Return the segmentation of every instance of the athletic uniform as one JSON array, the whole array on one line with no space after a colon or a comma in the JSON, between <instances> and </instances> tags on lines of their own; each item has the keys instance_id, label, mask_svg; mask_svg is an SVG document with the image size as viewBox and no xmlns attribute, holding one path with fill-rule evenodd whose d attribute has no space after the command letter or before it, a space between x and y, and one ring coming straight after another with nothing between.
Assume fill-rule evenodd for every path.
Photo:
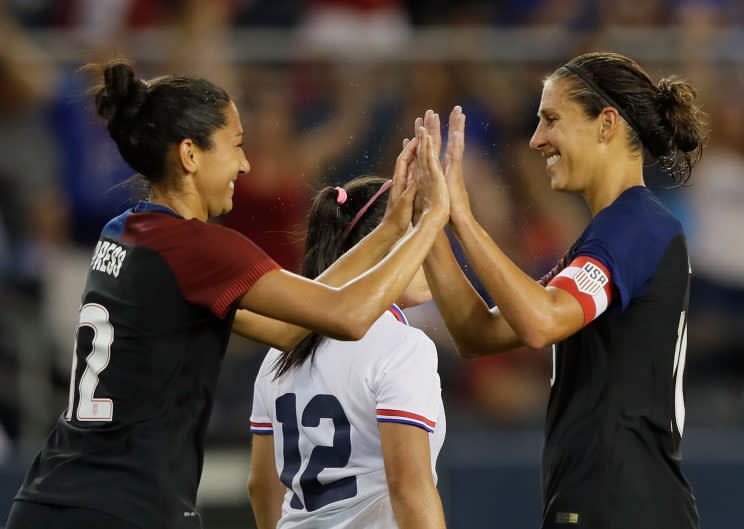
<instances>
[{"instance_id":1,"label":"athletic uniform","mask_svg":"<svg viewBox=\"0 0 744 529\"><path fill-rule=\"evenodd\" d=\"M596 216L556 270L549 274L549 284L567 291L577 299L584 310L584 328L555 346L552 388L547 414L543 465L544 511L543 528L638 529L694 529L699 525L694 496L680 469L680 443L684 426L683 383L686 351L688 294L690 270L684 234L679 223L644 186L635 186L623 192L613 203Z\"/></svg>"},{"instance_id":2,"label":"athletic uniform","mask_svg":"<svg viewBox=\"0 0 744 529\"><path fill-rule=\"evenodd\" d=\"M255 434L273 434L276 467L282 481L287 488L277 529L290 529L295 527L389 529L396 528L385 475L378 422L396 422L421 428L430 433L431 467L436 481L435 463L445 436L445 422L435 345L422 331L408 326L400 309L394 306L376 321L361 340L353 342L326 339L321 343L312 359L274 381L274 366L281 353L273 348L266 356L255 383L251 430Z\"/></svg>"},{"instance_id":3,"label":"athletic uniform","mask_svg":"<svg viewBox=\"0 0 744 529\"><path fill-rule=\"evenodd\" d=\"M16 497L26 512L32 504L105 512L96 527L112 516L142 529L200 528L200 520L194 506L203 463L204 439L220 365L229 337L238 299L264 274L279 267L246 237L221 226L185 219L166 207L143 202L107 223L94 252L83 297L73 362L68 408L57 422ZM27 517L11 515L10 529L25 527Z\"/></svg>"}]
</instances>

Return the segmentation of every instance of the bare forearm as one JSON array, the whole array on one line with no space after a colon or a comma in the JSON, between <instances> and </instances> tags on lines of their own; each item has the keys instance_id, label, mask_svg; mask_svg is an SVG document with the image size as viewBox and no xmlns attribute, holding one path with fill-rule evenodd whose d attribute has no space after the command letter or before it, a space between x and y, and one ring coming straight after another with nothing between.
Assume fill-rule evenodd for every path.
<instances>
[{"instance_id":1,"label":"bare forearm","mask_svg":"<svg viewBox=\"0 0 744 529\"><path fill-rule=\"evenodd\" d=\"M399 239L402 234L397 228L383 222L356 245L343 255L315 279L317 281L330 286L339 287L349 282L374 266L388 253L395 242ZM232 331L243 336L265 343L284 351L289 351L311 332L308 329L242 309L237 311L233 326Z\"/></svg>"},{"instance_id":2,"label":"bare forearm","mask_svg":"<svg viewBox=\"0 0 744 529\"><path fill-rule=\"evenodd\" d=\"M433 482L429 481L424 483L413 484L390 491L393 510L400 529L442 529L446 527L444 515L439 495Z\"/></svg>"},{"instance_id":3,"label":"bare forearm","mask_svg":"<svg viewBox=\"0 0 744 529\"><path fill-rule=\"evenodd\" d=\"M366 330L377 317L392 303L399 297L410 282L429 251L436 237L443 227L447 214L440 211L430 211L425 213L417 226L397 243L384 259L366 273L340 288L343 292L341 311Z\"/></svg>"},{"instance_id":4,"label":"bare forearm","mask_svg":"<svg viewBox=\"0 0 744 529\"><path fill-rule=\"evenodd\" d=\"M395 243L399 240L403 233L395 227L383 222L357 244L344 254L327 269L315 279L330 286L342 286L371 268L387 255Z\"/></svg>"},{"instance_id":5,"label":"bare forearm","mask_svg":"<svg viewBox=\"0 0 744 529\"><path fill-rule=\"evenodd\" d=\"M467 358L506 351L519 346L522 342L497 309L490 310L466 277L455 258L446 235L442 232L435 242L429 255L424 263L424 270L434 298L460 355Z\"/></svg>"},{"instance_id":6,"label":"bare forearm","mask_svg":"<svg viewBox=\"0 0 744 529\"><path fill-rule=\"evenodd\" d=\"M283 494L277 498L277 491L269 490L262 492L251 492L250 497L251 504L258 529L274 529L281 517L281 506L283 498Z\"/></svg>"},{"instance_id":7,"label":"bare forearm","mask_svg":"<svg viewBox=\"0 0 744 529\"><path fill-rule=\"evenodd\" d=\"M554 306L549 292L516 266L502 251L471 215L453 222L456 234L461 242L466 253L478 276L498 307L503 316L519 338L527 344L533 346L542 344L544 329L552 329L553 310Z\"/></svg>"}]
</instances>

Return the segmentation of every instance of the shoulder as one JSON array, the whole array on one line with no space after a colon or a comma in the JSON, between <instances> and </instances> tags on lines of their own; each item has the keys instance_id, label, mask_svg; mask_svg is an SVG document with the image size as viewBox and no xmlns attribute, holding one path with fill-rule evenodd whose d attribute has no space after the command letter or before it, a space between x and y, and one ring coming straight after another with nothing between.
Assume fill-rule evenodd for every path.
<instances>
[{"instance_id":1,"label":"shoulder","mask_svg":"<svg viewBox=\"0 0 744 529\"><path fill-rule=\"evenodd\" d=\"M590 224L582 238L589 240L597 239L612 247L622 250L643 251L665 245L683 233L682 225L651 191L644 187L638 186L626 190L609 206L600 212Z\"/></svg>"},{"instance_id":2,"label":"shoulder","mask_svg":"<svg viewBox=\"0 0 744 529\"><path fill-rule=\"evenodd\" d=\"M101 234L103 236L114 239L120 239L123 233L128 218L132 213L132 209L130 208L108 222L104 227Z\"/></svg>"},{"instance_id":3,"label":"shoulder","mask_svg":"<svg viewBox=\"0 0 744 529\"><path fill-rule=\"evenodd\" d=\"M646 187L637 186L626 190L609 206L600 212L590 224L572 250L572 258L584 256L598 260L610 271L613 283L620 294L620 300L623 307L627 306L631 298L639 294L648 280L655 275L662 257L672 248L681 243L684 248L684 234L681 224ZM687 266L686 259L680 259L680 266Z\"/></svg>"},{"instance_id":4,"label":"shoulder","mask_svg":"<svg viewBox=\"0 0 744 529\"><path fill-rule=\"evenodd\" d=\"M373 325L363 339L375 344L383 343L387 345L379 351L381 355L387 355L394 354L396 350L414 348L427 350L436 355L436 349L434 343L424 332L419 329L398 321L390 312L386 311Z\"/></svg>"},{"instance_id":5,"label":"shoulder","mask_svg":"<svg viewBox=\"0 0 744 529\"><path fill-rule=\"evenodd\" d=\"M263 361L259 369L256 379L256 384L263 383L269 383L273 380L274 372L274 367L282 353L280 350L274 348L270 348L265 356Z\"/></svg>"},{"instance_id":6,"label":"shoulder","mask_svg":"<svg viewBox=\"0 0 744 529\"><path fill-rule=\"evenodd\" d=\"M404 364L415 366L423 371L436 371L438 366L438 358L435 344L423 331L400 322L387 311L370 329L363 339L366 361L377 366L375 371L383 373L395 368L399 368Z\"/></svg>"}]
</instances>

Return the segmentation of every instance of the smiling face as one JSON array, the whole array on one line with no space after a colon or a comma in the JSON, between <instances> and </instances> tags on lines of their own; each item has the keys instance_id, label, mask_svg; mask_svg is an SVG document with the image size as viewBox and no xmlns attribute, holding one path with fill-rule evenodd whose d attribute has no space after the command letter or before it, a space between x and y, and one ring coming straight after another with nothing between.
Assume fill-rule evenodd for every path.
<instances>
[{"instance_id":1,"label":"smiling face","mask_svg":"<svg viewBox=\"0 0 744 529\"><path fill-rule=\"evenodd\" d=\"M538 113L539 123L530 141L530 147L541 152L546 161L546 169L550 179L551 188L555 190L574 191L582 191L588 187L596 176L601 173L600 138L600 118L588 118L580 105L569 98L569 84L564 80L547 80L544 84L540 106Z\"/></svg>"},{"instance_id":2,"label":"smiling face","mask_svg":"<svg viewBox=\"0 0 744 529\"><path fill-rule=\"evenodd\" d=\"M198 168L194 175L194 183L201 203L209 217L219 216L228 212L233 208L232 199L235 181L239 176L250 171L250 167L243 150L243 131L237 109L231 101L225 111L226 122L224 126L216 131L212 137L213 147L207 150L199 150L199 159Z\"/></svg>"}]
</instances>

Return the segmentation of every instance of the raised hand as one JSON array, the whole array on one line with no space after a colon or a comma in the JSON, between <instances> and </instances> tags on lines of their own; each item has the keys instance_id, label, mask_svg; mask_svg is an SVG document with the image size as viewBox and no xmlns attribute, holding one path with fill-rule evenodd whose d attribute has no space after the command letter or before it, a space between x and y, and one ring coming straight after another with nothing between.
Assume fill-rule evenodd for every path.
<instances>
[{"instance_id":1,"label":"raised hand","mask_svg":"<svg viewBox=\"0 0 744 529\"><path fill-rule=\"evenodd\" d=\"M404 140L403 148L396 161L385 213L382 222L395 226L401 236L408 228L412 219L414 199L416 195L417 183L413 176L412 167L416 159L416 148L419 141L417 137L412 140Z\"/></svg>"},{"instance_id":2,"label":"raised hand","mask_svg":"<svg viewBox=\"0 0 744 529\"><path fill-rule=\"evenodd\" d=\"M434 140L425 127L418 127L417 134L418 146L416 154L415 177L417 184L417 194L414 206L414 218L418 218L428 212L437 215L442 215L446 219L449 214L449 196L442 168L434 150Z\"/></svg>"},{"instance_id":3,"label":"raised hand","mask_svg":"<svg viewBox=\"0 0 744 529\"><path fill-rule=\"evenodd\" d=\"M414 135L418 133L419 128L424 127L432 139L433 149L436 157L439 159L442 145L441 136L441 128L439 116L430 109L425 112L424 118L417 117L414 124ZM414 208L414 214L412 221L414 225L418 222L418 214L422 209L419 198L417 196ZM417 170L417 161L415 160L409 167L409 178L415 178L415 173ZM406 139L404 143L404 147L409 140Z\"/></svg>"},{"instance_id":4,"label":"raised hand","mask_svg":"<svg viewBox=\"0 0 744 529\"><path fill-rule=\"evenodd\" d=\"M443 165L445 177L450 199L450 221L456 224L457 220L472 214L467 191L465 187L462 164L465 143L464 138L466 117L460 106L454 106L449 118L448 138L446 151Z\"/></svg>"},{"instance_id":5,"label":"raised hand","mask_svg":"<svg viewBox=\"0 0 744 529\"><path fill-rule=\"evenodd\" d=\"M432 144L434 153L437 159L440 159L442 143L441 126L439 115L430 109L426 111L423 119L422 124L426 129L432 139Z\"/></svg>"}]
</instances>

